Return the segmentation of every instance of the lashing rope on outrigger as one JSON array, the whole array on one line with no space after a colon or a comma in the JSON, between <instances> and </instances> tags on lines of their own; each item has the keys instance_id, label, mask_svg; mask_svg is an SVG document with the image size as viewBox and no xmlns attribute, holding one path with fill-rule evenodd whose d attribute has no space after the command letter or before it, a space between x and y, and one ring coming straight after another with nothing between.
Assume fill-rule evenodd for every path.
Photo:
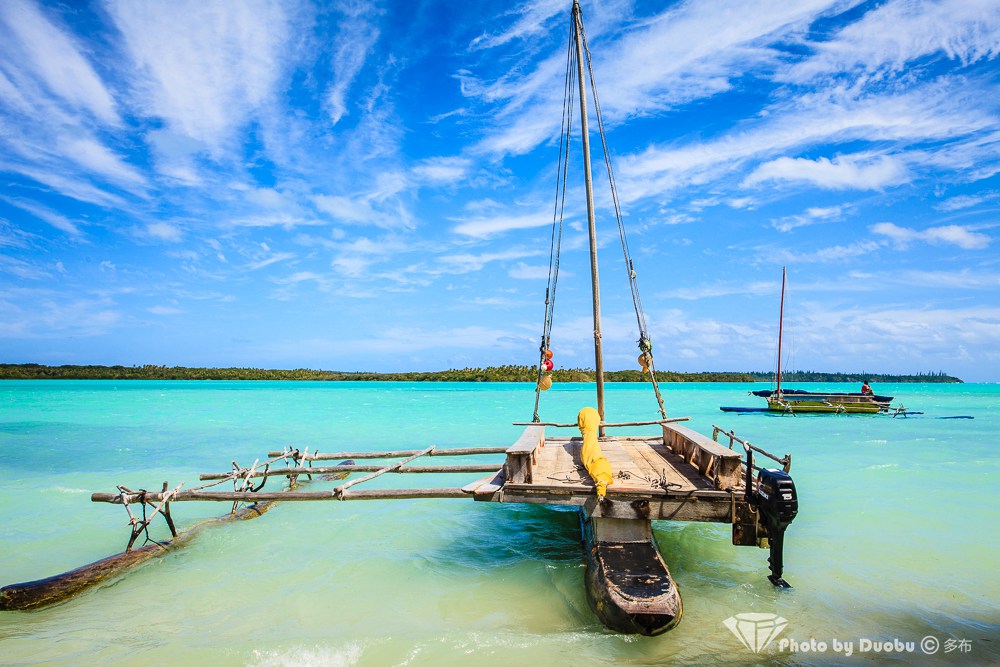
<instances>
[{"instance_id":1,"label":"lashing rope on outrigger","mask_svg":"<svg viewBox=\"0 0 1000 667\"><path fill-rule=\"evenodd\" d=\"M132 529L125 553L131 552L138 538L145 535L143 545L151 543L164 547L163 543L151 538L148 531L150 524L158 514L164 517L173 538L179 536L170 514L170 499L180 491L183 482L171 490L167 490L168 483L164 483L162 500L154 507L151 502L146 500L147 489L136 491L121 485L117 485L123 506L129 517L128 524ZM189 490L194 491L203 490L229 481L233 482L234 492L247 492L256 493L264 487L269 478L270 465L280 460L292 459L298 468L304 460L311 469L313 461L308 452L308 448L304 451L286 448L280 455L263 463L263 470L259 472L260 460L256 459L249 468L243 467L233 460L231 472L221 479ZM130 500L142 506L142 519L137 518L129 508L130 499L138 495L138 499ZM248 501L235 501L229 515L235 515L239 506ZM289 476L290 487L295 488L295 476ZM261 478L260 484L254 484L253 479L260 474ZM151 514L147 512L147 506L152 508ZM311 475L306 473L310 480ZM319 452L314 452L313 457Z\"/></svg>"}]
</instances>

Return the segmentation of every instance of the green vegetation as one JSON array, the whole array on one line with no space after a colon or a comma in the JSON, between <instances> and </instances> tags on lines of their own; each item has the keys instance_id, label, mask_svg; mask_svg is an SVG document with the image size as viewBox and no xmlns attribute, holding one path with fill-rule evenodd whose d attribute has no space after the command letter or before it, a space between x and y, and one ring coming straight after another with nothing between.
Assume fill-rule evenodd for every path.
<instances>
[{"instance_id":1,"label":"green vegetation","mask_svg":"<svg viewBox=\"0 0 1000 667\"><path fill-rule=\"evenodd\" d=\"M65 365L51 366L36 364L0 364L0 379L95 379L160 380L278 380L450 382L534 382L537 376L536 366L509 365L494 367L455 369L443 371L399 373L343 372L304 369L284 370L249 368L195 368L152 365L134 366ZM784 382L843 382L858 383L868 380L878 382L958 383L963 381L943 372L909 375L897 375L873 373L824 373L809 371L783 373ZM656 378L661 382L771 382L773 373L768 372L714 372L686 373L659 371ZM594 372L589 369L561 369L553 372L554 382L594 382ZM605 376L607 382L641 382L645 379L639 370L606 371Z\"/></svg>"}]
</instances>

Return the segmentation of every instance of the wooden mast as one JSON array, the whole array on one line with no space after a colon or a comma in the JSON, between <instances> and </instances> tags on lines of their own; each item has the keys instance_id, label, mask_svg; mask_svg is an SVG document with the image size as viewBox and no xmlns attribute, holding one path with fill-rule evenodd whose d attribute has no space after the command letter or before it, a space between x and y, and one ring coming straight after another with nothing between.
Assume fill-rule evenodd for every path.
<instances>
[{"instance_id":1,"label":"wooden mast","mask_svg":"<svg viewBox=\"0 0 1000 667\"><path fill-rule=\"evenodd\" d=\"M574 34L577 56L582 143L589 236L591 263L595 357L595 366L597 401L597 410L603 424L605 420L604 397L604 383L599 284L596 231L589 137L584 70L584 55L582 41L582 26L581 11L578 0L574 0L573 8ZM603 425L598 434L604 435Z\"/></svg>"},{"instance_id":2,"label":"wooden mast","mask_svg":"<svg viewBox=\"0 0 1000 667\"><path fill-rule=\"evenodd\" d=\"M780 400L781 395L782 351L783 323L783 310L785 294L786 276L786 270L783 266L782 279L782 285L779 312L779 325L778 348L776 378L776 392Z\"/></svg>"}]
</instances>

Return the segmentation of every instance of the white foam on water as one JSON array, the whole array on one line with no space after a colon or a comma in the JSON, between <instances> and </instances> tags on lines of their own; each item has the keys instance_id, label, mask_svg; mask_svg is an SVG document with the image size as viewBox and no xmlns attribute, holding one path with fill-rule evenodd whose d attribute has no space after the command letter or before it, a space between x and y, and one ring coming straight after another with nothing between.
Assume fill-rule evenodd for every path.
<instances>
[{"instance_id":1,"label":"white foam on water","mask_svg":"<svg viewBox=\"0 0 1000 667\"><path fill-rule=\"evenodd\" d=\"M254 649L252 656L252 661L248 663L248 667L350 667L359 664L364 651L363 646L355 641L338 647L314 646L298 646L283 650L265 649Z\"/></svg>"}]
</instances>

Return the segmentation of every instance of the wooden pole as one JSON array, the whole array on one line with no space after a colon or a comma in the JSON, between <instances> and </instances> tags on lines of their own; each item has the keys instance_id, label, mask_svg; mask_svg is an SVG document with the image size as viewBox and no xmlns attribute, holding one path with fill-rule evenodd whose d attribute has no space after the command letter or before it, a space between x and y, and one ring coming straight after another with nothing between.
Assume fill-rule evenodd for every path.
<instances>
[{"instance_id":1,"label":"wooden pole","mask_svg":"<svg viewBox=\"0 0 1000 667\"><path fill-rule=\"evenodd\" d=\"M589 237L591 266L593 313L597 410L603 423L605 417L604 400L604 383L599 282L597 254L596 223L595 218L588 120L586 101L586 90L584 74L584 54L582 42L582 23L581 12L578 0L574 0L573 9L574 33L577 58L582 144ZM599 430L599 435L604 436L603 426Z\"/></svg>"},{"instance_id":2,"label":"wooden pole","mask_svg":"<svg viewBox=\"0 0 1000 667\"><path fill-rule=\"evenodd\" d=\"M479 465L431 466L417 466L395 467L385 471L385 466L363 465L296 467L272 469L266 472L259 470L248 473L240 477L288 476L293 475L324 474L336 471L359 472L375 472L382 471L396 473L444 473L495 472L502 464L477 464ZM233 475L229 473L204 473L198 478L203 481L226 479Z\"/></svg>"},{"instance_id":3,"label":"wooden pole","mask_svg":"<svg viewBox=\"0 0 1000 667\"><path fill-rule=\"evenodd\" d=\"M427 452L427 456L452 456L505 453L508 446L491 446L489 447L476 447L447 449L419 450L406 450L383 452L350 452L328 453L304 453L300 452L298 457L305 461L351 459L399 458L413 455L422 452ZM280 457L285 456L292 458L296 450L286 450L268 452L268 457Z\"/></svg>"},{"instance_id":4,"label":"wooden pole","mask_svg":"<svg viewBox=\"0 0 1000 667\"><path fill-rule=\"evenodd\" d=\"M730 449L732 449L733 442L739 442L741 445L770 458L776 462L782 464L784 472L789 472L791 461L791 455L787 454L780 458L773 454L756 446L745 440L735 435L735 432L731 430L728 431L716 425L713 425L713 440L718 433L724 433L730 440Z\"/></svg>"},{"instance_id":5,"label":"wooden pole","mask_svg":"<svg viewBox=\"0 0 1000 667\"><path fill-rule=\"evenodd\" d=\"M430 447L403 460L380 469L367 476L350 481L335 488L334 493L339 496L348 488L352 486L375 478L390 471L397 470L410 461L415 459L428 453L434 449L433 444Z\"/></svg>"},{"instance_id":6,"label":"wooden pole","mask_svg":"<svg viewBox=\"0 0 1000 667\"><path fill-rule=\"evenodd\" d=\"M783 332L783 311L785 295L786 277L786 268L783 266L782 277L782 283L779 314L779 324L778 347L777 361L776 382L776 392L780 400L781 396L781 387Z\"/></svg>"},{"instance_id":7,"label":"wooden pole","mask_svg":"<svg viewBox=\"0 0 1000 667\"><path fill-rule=\"evenodd\" d=\"M285 502L308 501L396 499L417 498L452 498L471 497L468 493L463 492L461 488L412 488L410 489L381 489L345 491L340 495L335 491L272 492L225 492L197 491L191 490L179 492L170 497L170 502L206 501L223 502L246 501L278 501ZM132 496L126 494L123 501L122 494L94 493L91 497L92 502L103 502L111 504L120 504L139 501L139 493ZM147 492L145 498L152 503L162 498L162 494Z\"/></svg>"},{"instance_id":8,"label":"wooden pole","mask_svg":"<svg viewBox=\"0 0 1000 667\"><path fill-rule=\"evenodd\" d=\"M629 427L634 426L657 425L686 421L690 420L690 417L677 417L658 420L628 422L602 423L600 428ZM516 422L512 425L519 426L547 426L559 428L578 428L578 423L528 422L520 423Z\"/></svg>"}]
</instances>

